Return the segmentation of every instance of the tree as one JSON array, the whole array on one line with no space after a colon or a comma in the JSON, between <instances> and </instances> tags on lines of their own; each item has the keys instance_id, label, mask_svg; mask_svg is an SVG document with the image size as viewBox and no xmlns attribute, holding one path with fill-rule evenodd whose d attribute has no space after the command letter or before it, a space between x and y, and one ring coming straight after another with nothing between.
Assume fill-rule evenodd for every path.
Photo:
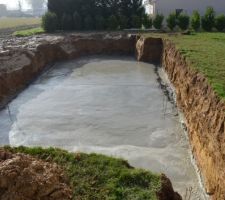
<instances>
[{"instance_id":1,"label":"tree","mask_svg":"<svg viewBox=\"0 0 225 200\"><path fill-rule=\"evenodd\" d=\"M222 14L222 15L217 16L215 19L215 26L217 30L221 32L225 30L225 15Z\"/></svg>"},{"instance_id":2,"label":"tree","mask_svg":"<svg viewBox=\"0 0 225 200\"><path fill-rule=\"evenodd\" d=\"M167 22L167 26L170 30L174 30L174 29L176 26L177 23L176 20L177 22L176 13L172 12L174 13L169 14L169 15L166 20Z\"/></svg>"},{"instance_id":3,"label":"tree","mask_svg":"<svg viewBox=\"0 0 225 200\"><path fill-rule=\"evenodd\" d=\"M212 31L213 26L214 28L215 20L215 12L213 8L214 7L207 7L205 14L202 18L202 28L206 31Z\"/></svg>"},{"instance_id":4,"label":"tree","mask_svg":"<svg viewBox=\"0 0 225 200\"><path fill-rule=\"evenodd\" d=\"M143 24L146 29L152 28L152 18L150 18L146 13L143 17Z\"/></svg>"},{"instance_id":5,"label":"tree","mask_svg":"<svg viewBox=\"0 0 225 200\"><path fill-rule=\"evenodd\" d=\"M103 16L105 22L107 18L107 20L112 16L118 17L117 23L118 27L123 28L130 28L132 24L132 16L135 15L139 17L141 21L143 16L145 12L144 6L143 8L142 0L86 0L48 0L48 7L49 11L54 12L57 16L61 22L64 14L73 16L75 12L78 13L81 19L82 27L85 27L85 22L92 21L92 26L89 22L89 30L93 29L98 26L96 21L102 21L102 19L100 20L99 16ZM112 25L108 25L108 27L104 26L105 29ZM39 1L37 0L28 0L31 1ZM115 18L113 20L115 23Z\"/></svg>"},{"instance_id":6,"label":"tree","mask_svg":"<svg viewBox=\"0 0 225 200\"><path fill-rule=\"evenodd\" d=\"M51 12L47 12L42 18L42 25L43 29L47 32L53 32L57 30L57 26L58 22L57 16L56 14Z\"/></svg>"},{"instance_id":7,"label":"tree","mask_svg":"<svg viewBox=\"0 0 225 200\"><path fill-rule=\"evenodd\" d=\"M44 7L44 2L45 4L46 0L27 0L28 4L31 5L32 9L34 14L38 14L42 12L40 11L42 11Z\"/></svg>"},{"instance_id":8,"label":"tree","mask_svg":"<svg viewBox=\"0 0 225 200\"><path fill-rule=\"evenodd\" d=\"M132 28L141 28L142 24L141 22L141 18L138 16L137 15L133 15L131 19Z\"/></svg>"},{"instance_id":9,"label":"tree","mask_svg":"<svg viewBox=\"0 0 225 200\"><path fill-rule=\"evenodd\" d=\"M128 28L128 21L129 21L127 17L124 15L120 15L119 18L119 23L120 29L123 29L121 30Z\"/></svg>"},{"instance_id":10,"label":"tree","mask_svg":"<svg viewBox=\"0 0 225 200\"><path fill-rule=\"evenodd\" d=\"M95 26L97 30L104 30L105 24L105 20L101 15L97 15L99 16L96 16L95 21Z\"/></svg>"},{"instance_id":11,"label":"tree","mask_svg":"<svg viewBox=\"0 0 225 200\"><path fill-rule=\"evenodd\" d=\"M199 13L196 9L194 12L193 10L193 13L191 17L191 27L196 31L198 31L200 29L201 23L201 18Z\"/></svg>"},{"instance_id":12,"label":"tree","mask_svg":"<svg viewBox=\"0 0 225 200\"><path fill-rule=\"evenodd\" d=\"M73 20L72 16L68 14L64 14L62 18L62 23L61 21L63 30L72 30L74 26L73 24Z\"/></svg>"},{"instance_id":13,"label":"tree","mask_svg":"<svg viewBox=\"0 0 225 200\"><path fill-rule=\"evenodd\" d=\"M145 11L145 8L143 7L142 0L119 0L121 1L116 0L114 0L118 2L118 9L117 13L118 12L123 15L124 15L129 18L131 24L131 19L133 15L136 15L140 17L140 18L144 15Z\"/></svg>"},{"instance_id":14,"label":"tree","mask_svg":"<svg viewBox=\"0 0 225 200\"><path fill-rule=\"evenodd\" d=\"M65 7L66 2L67 3L66 1L58 0L48 0L48 9L50 12L54 12L56 14L59 19L61 19L64 13L67 13L67 11ZM76 11L75 9L74 12Z\"/></svg>"},{"instance_id":15,"label":"tree","mask_svg":"<svg viewBox=\"0 0 225 200\"><path fill-rule=\"evenodd\" d=\"M108 19L108 29L112 30L116 30L117 29L119 24L118 23L118 22L117 18L113 15L111 15Z\"/></svg>"},{"instance_id":16,"label":"tree","mask_svg":"<svg viewBox=\"0 0 225 200\"><path fill-rule=\"evenodd\" d=\"M75 30L81 30L82 28L82 20L78 12L75 11L73 15L73 23L74 25L73 26Z\"/></svg>"},{"instance_id":17,"label":"tree","mask_svg":"<svg viewBox=\"0 0 225 200\"><path fill-rule=\"evenodd\" d=\"M161 29L162 28L162 24L164 19L164 16L161 14L157 14L153 21L153 26L157 29Z\"/></svg>"},{"instance_id":18,"label":"tree","mask_svg":"<svg viewBox=\"0 0 225 200\"><path fill-rule=\"evenodd\" d=\"M18 8L19 12L22 12L22 8L21 1L19 0L18 3Z\"/></svg>"},{"instance_id":19,"label":"tree","mask_svg":"<svg viewBox=\"0 0 225 200\"><path fill-rule=\"evenodd\" d=\"M178 17L178 25L181 30L187 30L189 28L190 18L188 15L184 14L180 14Z\"/></svg>"},{"instance_id":20,"label":"tree","mask_svg":"<svg viewBox=\"0 0 225 200\"><path fill-rule=\"evenodd\" d=\"M85 19L84 20L84 26L85 30L93 30L94 28L94 21L92 17L90 16L92 15L87 15Z\"/></svg>"}]
</instances>

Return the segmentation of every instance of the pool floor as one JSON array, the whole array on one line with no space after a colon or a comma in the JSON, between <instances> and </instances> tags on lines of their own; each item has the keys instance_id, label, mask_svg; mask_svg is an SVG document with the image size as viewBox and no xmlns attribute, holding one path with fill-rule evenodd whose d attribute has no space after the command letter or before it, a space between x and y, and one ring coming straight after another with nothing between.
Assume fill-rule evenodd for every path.
<instances>
[{"instance_id":1,"label":"pool floor","mask_svg":"<svg viewBox=\"0 0 225 200\"><path fill-rule=\"evenodd\" d=\"M180 123L176 108L167 100L159 86L157 80L157 76L154 71L155 66L147 63L138 62L129 57L87 57L81 59L56 64L50 69L44 73L32 84L15 99L10 103L8 108L0 112L0 145L9 144L13 146L23 145L28 146L41 146L46 147L51 146L58 147L72 151L93 152L125 158L132 165L139 168L143 168L155 172L164 173L172 180L174 188L184 197L187 189L193 188L191 200L204 199L202 190L199 183L196 172L191 162L188 143Z\"/></svg>"}]
</instances>

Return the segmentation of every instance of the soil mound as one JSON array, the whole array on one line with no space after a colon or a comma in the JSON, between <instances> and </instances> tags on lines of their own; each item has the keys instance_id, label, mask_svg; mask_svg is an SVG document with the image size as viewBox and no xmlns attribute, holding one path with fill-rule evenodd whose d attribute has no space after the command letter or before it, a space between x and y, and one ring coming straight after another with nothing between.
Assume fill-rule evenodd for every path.
<instances>
[{"instance_id":1,"label":"soil mound","mask_svg":"<svg viewBox=\"0 0 225 200\"><path fill-rule=\"evenodd\" d=\"M63 200L61 199L68 200L72 199L72 192L68 184L68 182L61 168L55 164L50 163L42 161L27 155L21 154L12 154L0 149L0 199L3 200Z\"/></svg>"}]
</instances>

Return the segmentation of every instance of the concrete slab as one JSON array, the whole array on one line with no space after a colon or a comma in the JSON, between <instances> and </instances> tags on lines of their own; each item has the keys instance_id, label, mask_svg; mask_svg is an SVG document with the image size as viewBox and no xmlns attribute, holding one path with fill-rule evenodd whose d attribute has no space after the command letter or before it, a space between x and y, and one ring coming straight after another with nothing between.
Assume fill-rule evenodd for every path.
<instances>
[{"instance_id":1,"label":"concrete slab","mask_svg":"<svg viewBox=\"0 0 225 200\"><path fill-rule=\"evenodd\" d=\"M157 76L154 71L154 66L146 63L139 63L128 57L90 57L64 63L58 63L23 92L9 105L9 109L6 109L0 112L0 144L9 144L15 146L21 145L30 146L53 146L63 148L72 151L93 152L105 154L123 158L128 160L131 165L137 167L151 170L155 172L164 173L171 179L176 190L184 196L187 188L193 187L192 199L204 199L202 190L198 181L197 174L191 162L188 143L179 121L176 108L168 101L161 90L157 81Z\"/></svg>"}]
</instances>

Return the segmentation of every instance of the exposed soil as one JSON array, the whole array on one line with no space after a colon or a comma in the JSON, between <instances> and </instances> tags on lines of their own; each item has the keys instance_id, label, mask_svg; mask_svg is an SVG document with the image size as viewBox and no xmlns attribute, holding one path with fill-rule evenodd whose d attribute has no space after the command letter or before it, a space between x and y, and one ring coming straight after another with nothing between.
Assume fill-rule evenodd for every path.
<instances>
[{"instance_id":1,"label":"exposed soil","mask_svg":"<svg viewBox=\"0 0 225 200\"><path fill-rule=\"evenodd\" d=\"M64 174L62 169L55 164L53 164L39 160L27 155L21 154L12 154L1 149L0 150L0 199L3 200L60 200L70 200L72 196L72 192L68 183L67 179Z\"/></svg>"},{"instance_id":2,"label":"exposed soil","mask_svg":"<svg viewBox=\"0 0 225 200\"><path fill-rule=\"evenodd\" d=\"M180 195L178 193L174 192L172 185L169 179L163 174L162 175L161 179L162 183L162 187L160 191L158 192L157 196L159 200L180 200L182 199Z\"/></svg>"},{"instance_id":3,"label":"exposed soil","mask_svg":"<svg viewBox=\"0 0 225 200\"><path fill-rule=\"evenodd\" d=\"M159 63L161 60L162 52L163 48L163 44L161 38L148 38L146 41L146 39L142 37L137 42L136 46L137 56L137 60L147 62L155 63Z\"/></svg>"},{"instance_id":4,"label":"exposed soil","mask_svg":"<svg viewBox=\"0 0 225 200\"><path fill-rule=\"evenodd\" d=\"M3 44L0 48L0 92L1 90L0 99L0 107L4 106L16 94L34 79L47 65L57 61L66 60L74 58L78 58L84 55L101 54L123 54L134 54L135 37L120 35L98 34L76 35L70 34L72 35L59 36L61 35L51 36L47 35L32 37L24 39L11 39L3 41Z\"/></svg>"},{"instance_id":5,"label":"exposed soil","mask_svg":"<svg viewBox=\"0 0 225 200\"><path fill-rule=\"evenodd\" d=\"M176 90L176 101L178 107L184 115L188 134L193 153L200 171L207 194L215 200L221 200L225 199L225 146L225 131L224 127L225 119L225 106L224 101L217 96L203 75L190 68L190 64L186 62L174 45L168 40L162 39L163 46L162 61L162 65L167 73L169 78ZM151 55L154 50L153 55L157 54L155 51L159 52L159 48L151 49L153 48L144 48L145 45L151 45L153 38L141 38L136 48L147 50L143 53L142 51L136 51L144 55L138 55L138 59L145 57L148 62L148 55Z\"/></svg>"},{"instance_id":6,"label":"exposed soil","mask_svg":"<svg viewBox=\"0 0 225 200\"><path fill-rule=\"evenodd\" d=\"M176 90L177 102L178 106L184 114L188 131L191 146L205 185L206 191L214 200L220 200L225 199L225 132L224 128L225 118L225 104L215 93L204 77L189 67L189 65L176 49L170 41L165 40L164 42L163 65L168 75Z\"/></svg>"}]
</instances>

